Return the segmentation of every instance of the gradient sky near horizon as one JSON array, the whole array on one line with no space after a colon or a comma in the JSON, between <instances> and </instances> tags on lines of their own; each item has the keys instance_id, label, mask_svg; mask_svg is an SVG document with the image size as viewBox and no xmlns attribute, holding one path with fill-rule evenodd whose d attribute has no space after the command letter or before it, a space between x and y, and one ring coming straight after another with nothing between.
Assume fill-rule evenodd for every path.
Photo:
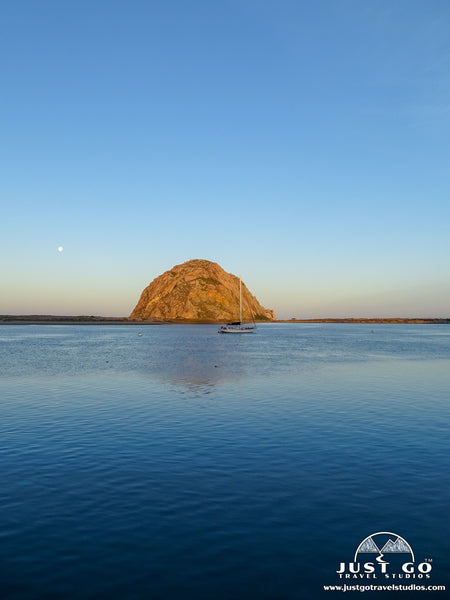
<instances>
[{"instance_id":1,"label":"gradient sky near horizon","mask_svg":"<svg viewBox=\"0 0 450 600\"><path fill-rule=\"evenodd\" d=\"M174 265L193 258L205 258L242 277L253 294L280 318L450 316L450 232L450 3L446 0L197 0L135 1L115 0L4 0L0 5L1 247L0 314L86 314L128 316L148 282Z\"/></svg>"}]
</instances>

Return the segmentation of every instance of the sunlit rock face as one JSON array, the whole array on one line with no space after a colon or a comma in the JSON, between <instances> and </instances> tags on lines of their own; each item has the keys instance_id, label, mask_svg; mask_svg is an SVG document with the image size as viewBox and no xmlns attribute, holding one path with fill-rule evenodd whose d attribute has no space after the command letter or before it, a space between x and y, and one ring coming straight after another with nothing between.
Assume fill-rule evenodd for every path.
<instances>
[{"instance_id":1,"label":"sunlit rock face","mask_svg":"<svg viewBox=\"0 0 450 600\"><path fill-rule=\"evenodd\" d=\"M216 263L201 259L195 259L173 267L152 281L144 290L136 306L131 314L130 319L140 321L168 321L215 322L234 321L239 320L239 278L225 271ZM268 321L276 320L274 311L263 307L242 282L242 304L243 320Z\"/></svg>"}]
</instances>

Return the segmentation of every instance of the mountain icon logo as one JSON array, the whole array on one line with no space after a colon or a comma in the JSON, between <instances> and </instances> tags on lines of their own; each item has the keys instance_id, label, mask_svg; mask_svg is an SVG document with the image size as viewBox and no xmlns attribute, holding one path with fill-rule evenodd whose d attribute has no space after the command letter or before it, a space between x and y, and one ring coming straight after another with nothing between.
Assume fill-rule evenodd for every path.
<instances>
[{"instance_id":1,"label":"mountain icon logo","mask_svg":"<svg viewBox=\"0 0 450 600\"><path fill-rule=\"evenodd\" d=\"M355 553L354 562L357 562L359 554L374 553L379 555L375 560L380 563L386 562L383 558L385 554L409 554L411 557L411 561L414 562L414 553L408 542L401 536L392 532L377 532L365 538L359 545Z\"/></svg>"}]
</instances>

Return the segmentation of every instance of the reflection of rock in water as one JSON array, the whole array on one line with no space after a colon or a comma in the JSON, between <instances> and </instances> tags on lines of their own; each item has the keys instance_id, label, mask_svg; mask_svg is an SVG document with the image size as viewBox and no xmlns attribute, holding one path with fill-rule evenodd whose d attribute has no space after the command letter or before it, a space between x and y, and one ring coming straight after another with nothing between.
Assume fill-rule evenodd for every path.
<instances>
[{"instance_id":1,"label":"reflection of rock in water","mask_svg":"<svg viewBox=\"0 0 450 600\"><path fill-rule=\"evenodd\" d=\"M216 352L217 349L209 345L204 348L186 346L159 348L157 361L148 364L148 374L161 381L196 390L202 389L204 393L210 393L215 386L226 381L236 381L246 377L248 373L248 365L239 353L233 352Z\"/></svg>"},{"instance_id":2,"label":"reflection of rock in water","mask_svg":"<svg viewBox=\"0 0 450 600\"><path fill-rule=\"evenodd\" d=\"M180 388L202 390L202 393L210 393L215 386L227 382L233 382L255 375L255 352L259 346L255 343L259 338L245 339L253 336L218 336L216 325L196 325L178 325L148 328L142 337L133 336L133 346L123 346L123 364L128 363L132 369L138 371L147 378L166 384L173 384Z\"/></svg>"},{"instance_id":3,"label":"reflection of rock in water","mask_svg":"<svg viewBox=\"0 0 450 600\"><path fill-rule=\"evenodd\" d=\"M169 375L171 382L188 386L186 387L215 386L221 379L221 369L211 363L199 360L193 356L179 357L177 361L172 364L166 375Z\"/></svg>"},{"instance_id":4,"label":"reflection of rock in water","mask_svg":"<svg viewBox=\"0 0 450 600\"><path fill-rule=\"evenodd\" d=\"M210 395L212 399L214 397L213 393L216 388L215 382L208 381L210 382L195 381L197 382L182 380L177 381L173 381L171 391L177 394L187 394L191 397L197 398Z\"/></svg>"},{"instance_id":5,"label":"reflection of rock in water","mask_svg":"<svg viewBox=\"0 0 450 600\"><path fill-rule=\"evenodd\" d=\"M181 356L178 354L166 363L164 370L160 370L155 373L158 379L179 386L185 387L191 390L202 391L202 393L211 393L216 385L227 380L231 380L235 381L242 378L244 374L242 366L238 369L235 365L230 373L230 364L225 364L219 365L211 361L199 360L196 356L188 355Z\"/></svg>"}]
</instances>

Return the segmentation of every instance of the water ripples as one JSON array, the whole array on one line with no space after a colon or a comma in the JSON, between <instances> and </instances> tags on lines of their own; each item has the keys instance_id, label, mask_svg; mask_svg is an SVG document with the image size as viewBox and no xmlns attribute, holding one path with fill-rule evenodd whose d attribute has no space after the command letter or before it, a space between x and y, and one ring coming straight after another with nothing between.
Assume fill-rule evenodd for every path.
<instances>
[{"instance_id":1,"label":"water ripples","mask_svg":"<svg viewBox=\"0 0 450 600\"><path fill-rule=\"evenodd\" d=\"M450 338L431 326L382 326L369 336L367 326L311 327L268 325L246 340L218 336L210 326L151 327L139 338L132 327L33 327L0 327L1 398L0 403L0 518L0 566L4 598L74 598L198 599L223 598L321 598L321 585L332 582L336 567L367 534L382 530L402 531L417 550L434 555L440 583L445 583L449 552L447 538L441 535L450 499L448 427L449 418Z\"/></svg>"}]
</instances>

